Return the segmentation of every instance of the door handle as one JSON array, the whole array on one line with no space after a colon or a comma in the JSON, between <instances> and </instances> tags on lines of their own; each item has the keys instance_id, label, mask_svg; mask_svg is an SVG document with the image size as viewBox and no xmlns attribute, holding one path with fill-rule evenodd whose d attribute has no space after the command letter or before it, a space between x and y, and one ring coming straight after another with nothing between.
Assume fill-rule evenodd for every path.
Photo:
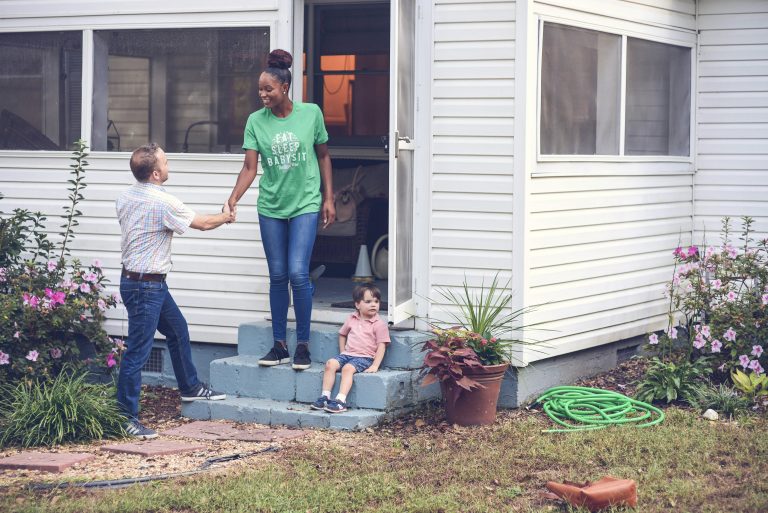
<instances>
[{"instance_id":1,"label":"door handle","mask_svg":"<svg viewBox=\"0 0 768 513\"><path fill-rule=\"evenodd\" d=\"M400 136L398 131L395 131L395 149L394 153L396 158L398 158L400 149L409 150L414 150L415 147L413 142L410 137L406 136Z\"/></svg>"}]
</instances>

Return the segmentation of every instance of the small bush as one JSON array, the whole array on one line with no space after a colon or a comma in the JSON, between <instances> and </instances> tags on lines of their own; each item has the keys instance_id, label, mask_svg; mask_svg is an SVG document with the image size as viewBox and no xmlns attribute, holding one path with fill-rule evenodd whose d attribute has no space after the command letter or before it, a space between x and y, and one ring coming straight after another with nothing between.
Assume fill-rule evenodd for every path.
<instances>
[{"instance_id":1,"label":"small bush","mask_svg":"<svg viewBox=\"0 0 768 513\"><path fill-rule=\"evenodd\" d=\"M702 411L709 409L715 410L726 416L731 417L735 416L738 412L746 411L752 403L749 399L739 394L734 388L724 384L716 385L712 384L708 384L697 389L692 396L690 401L693 406Z\"/></svg>"},{"instance_id":2,"label":"small bush","mask_svg":"<svg viewBox=\"0 0 768 513\"><path fill-rule=\"evenodd\" d=\"M74 373L67 369L51 381L39 380L23 381L14 386L6 385L0 392L4 399L0 404L0 447L11 446L31 447L36 446L49 446L70 442L83 442L96 439L125 437L123 425L126 419L119 411L113 387L88 383L86 373Z\"/></svg>"},{"instance_id":3,"label":"small bush","mask_svg":"<svg viewBox=\"0 0 768 513\"><path fill-rule=\"evenodd\" d=\"M706 358L700 358L694 362L684 361L677 363L673 361L663 361L654 356L644 379L639 383L636 393L636 399L649 403L662 400L668 403L678 400L686 402L690 401L705 378L712 373Z\"/></svg>"}]
</instances>

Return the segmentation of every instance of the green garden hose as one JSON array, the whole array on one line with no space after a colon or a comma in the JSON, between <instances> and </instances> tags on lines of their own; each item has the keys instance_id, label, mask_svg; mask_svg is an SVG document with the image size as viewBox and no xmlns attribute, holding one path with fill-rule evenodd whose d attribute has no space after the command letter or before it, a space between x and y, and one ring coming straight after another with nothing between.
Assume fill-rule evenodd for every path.
<instances>
[{"instance_id":1,"label":"green garden hose","mask_svg":"<svg viewBox=\"0 0 768 513\"><path fill-rule=\"evenodd\" d=\"M611 425L632 425L636 427L647 427L655 425L663 421L665 417L663 411L647 403L635 400L617 392L586 387L570 386L558 386L550 389L537 399L536 404L541 404L544 411L552 421L562 426L562 429L548 429L543 432L564 432L602 429Z\"/></svg>"}]
</instances>

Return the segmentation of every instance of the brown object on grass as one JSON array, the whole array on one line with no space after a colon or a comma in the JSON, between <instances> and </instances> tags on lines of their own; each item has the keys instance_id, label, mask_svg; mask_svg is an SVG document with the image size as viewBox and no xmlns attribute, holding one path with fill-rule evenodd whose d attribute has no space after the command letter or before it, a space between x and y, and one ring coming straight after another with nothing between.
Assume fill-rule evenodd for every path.
<instances>
[{"instance_id":1,"label":"brown object on grass","mask_svg":"<svg viewBox=\"0 0 768 513\"><path fill-rule=\"evenodd\" d=\"M629 506L636 509L637 503L637 485L634 480L614 478L608 475L593 483L586 482L582 485L570 482L560 483L550 481L546 483L547 489L574 506L587 508L591 513L612 506Z\"/></svg>"}]
</instances>

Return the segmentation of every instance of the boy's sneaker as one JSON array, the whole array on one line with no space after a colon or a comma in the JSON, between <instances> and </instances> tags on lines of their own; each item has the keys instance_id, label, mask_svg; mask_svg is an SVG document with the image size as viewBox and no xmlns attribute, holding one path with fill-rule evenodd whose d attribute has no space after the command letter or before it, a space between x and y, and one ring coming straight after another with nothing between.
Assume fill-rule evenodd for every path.
<instances>
[{"instance_id":1,"label":"boy's sneaker","mask_svg":"<svg viewBox=\"0 0 768 513\"><path fill-rule=\"evenodd\" d=\"M286 348L279 344L275 344L270 350L262 359L258 360L258 364L262 366L273 366L290 362L290 356Z\"/></svg>"},{"instance_id":2,"label":"boy's sneaker","mask_svg":"<svg viewBox=\"0 0 768 513\"><path fill-rule=\"evenodd\" d=\"M324 410L329 402L329 398L325 396L321 396L321 397L311 404L310 407L315 410Z\"/></svg>"},{"instance_id":3,"label":"boy's sneaker","mask_svg":"<svg viewBox=\"0 0 768 513\"><path fill-rule=\"evenodd\" d=\"M157 432L151 429L144 426L137 420L132 420L134 421L129 421L125 424L124 428L127 434L131 437L144 440L149 439L157 438L158 436Z\"/></svg>"},{"instance_id":4,"label":"boy's sneaker","mask_svg":"<svg viewBox=\"0 0 768 513\"><path fill-rule=\"evenodd\" d=\"M347 411L347 405L345 402L337 400L329 400L324 410L330 413L339 413Z\"/></svg>"},{"instance_id":5,"label":"boy's sneaker","mask_svg":"<svg viewBox=\"0 0 768 513\"><path fill-rule=\"evenodd\" d=\"M298 344L294 355L292 367L295 370L304 370L310 368L311 364L310 355L308 348L308 344Z\"/></svg>"},{"instance_id":6,"label":"boy's sneaker","mask_svg":"<svg viewBox=\"0 0 768 513\"><path fill-rule=\"evenodd\" d=\"M212 390L206 383L201 383L196 390L190 393L181 393L181 402L187 402L199 400L222 400L226 398L226 394Z\"/></svg>"}]
</instances>

